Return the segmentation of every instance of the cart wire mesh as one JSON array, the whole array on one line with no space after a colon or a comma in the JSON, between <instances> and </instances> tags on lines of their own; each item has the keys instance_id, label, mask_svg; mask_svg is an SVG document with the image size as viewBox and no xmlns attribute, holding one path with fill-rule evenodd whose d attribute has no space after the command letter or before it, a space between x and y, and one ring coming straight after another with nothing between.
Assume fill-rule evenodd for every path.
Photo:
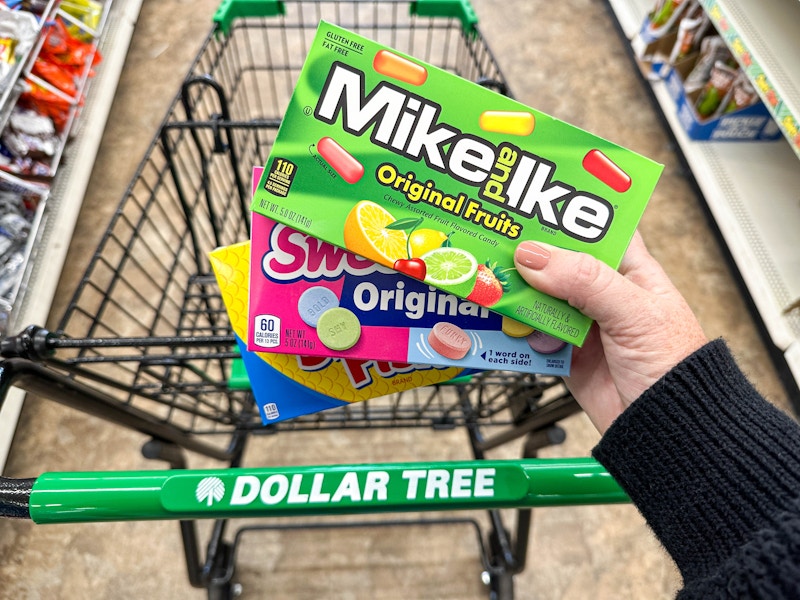
<instances>
[{"instance_id":1,"label":"cart wire mesh","mask_svg":"<svg viewBox=\"0 0 800 600\"><path fill-rule=\"evenodd\" d=\"M421 17L411 13L408 2L286 2L278 3L284 12L275 16L236 19L230 27L218 27L210 32L127 190L55 332L44 335L48 350L45 364L123 406L191 435L262 429L250 392L227 388L237 349L206 254L215 248L249 239L249 177L253 166L264 165L319 21L328 20L461 76L507 93L504 77L478 30L453 17ZM266 430L289 429L420 426L448 427L476 423L502 425L528 423L527 430L538 427L536 414L563 415L576 410L571 398L556 378L498 372L481 374L466 385L443 385L400 393L274 425Z\"/></svg>"}]
</instances>

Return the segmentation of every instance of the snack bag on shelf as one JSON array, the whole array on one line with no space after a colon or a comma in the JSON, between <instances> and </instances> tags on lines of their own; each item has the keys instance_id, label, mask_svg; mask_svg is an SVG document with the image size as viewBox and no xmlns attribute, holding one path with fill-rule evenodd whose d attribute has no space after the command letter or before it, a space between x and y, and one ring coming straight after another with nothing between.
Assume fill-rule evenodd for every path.
<instances>
[{"instance_id":1,"label":"snack bag on shelf","mask_svg":"<svg viewBox=\"0 0 800 600\"><path fill-rule=\"evenodd\" d=\"M641 40L645 43L649 43L665 37L675 32L678 26L680 19L687 13L687 9L697 4L696 0L656 0L652 10L647 14L639 34Z\"/></svg>"},{"instance_id":2,"label":"snack bag on shelf","mask_svg":"<svg viewBox=\"0 0 800 600\"><path fill-rule=\"evenodd\" d=\"M59 145L59 141L55 125L52 119L34 110L23 108L22 103L18 103L11 111L6 127L0 134L0 170L20 175L46 177L51 175L50 163Z\"/></svg>"},{"instance_id":3,"label":"snack bag on shelf","mask_svg":"<svg viewBox=\"0 0 800 600\"><path fill-rule=\"evenodd\" d=\"M40 57L35 61L31 72L62 92L72 97L76 97L77 91L75 78L72 73L59 66Z\"/></svg>"},{"instance_id":4,"label":"snack bag on shelf","mask_svg":"<svg viewBox=\"0 0 800 600\"><path fill-rule=\"evenodd\" d=\"M710 77L715 64L722 63L731 67L735 67L736 63L723 39L718 35L713 35L703 39L700 46L700 52L694 65L684 81L684 89L687 94L695 92L704 88Z\"/></svg>"},{"instance_id":5,"label":"snack bag on shelf","mask_svg":"<svg viewBox=\"0 0 800 600\"><path fill-rule=\"evenodd\" d=\"M702 8L697 4L695 11L688 11L688 15L681 19L679 23L675 42L669 56L668 64L673 65L685 58L694 52L698 51L701 41L711 26L710 19Z\"/></svg>"},{"instance_id":6,"label":"snack bag on shelf","mask_svg":"<svg viewBox=\"0 0 800 600\"><path fill-rule=\"evenodd\" d=\"M75 36L61 18L55 18L47 29L43 46L39 56L53 65L59 67L76 78L81 77L89 62L93 68L102 61L102 57L91 39L86 40ZM89 71L89 76L93 76L93 71Z\"/></svg>"},{"instance_id":7,"label":"snack bag on shelf","mask_svg":"<svg viewBox=\"0 0 800 600\"><path fill-rule=\"evenodd\" d=\"M68 13L76 19L81 25L75 23L71 23L68 28L72 36L77 39L89 42L93 40L92 34L98 29L103 12L103 5L99 2L92 0L61 0L59 7L61 11Z\"/></svg>"},{"instance_id":8,"label":"snack bag on shelf","mask_svg":"<svg viewBox=\"0 0 800 600\"><path fill-rule=\"evenodd\" d=\"M325 22L320 23L252 203L252 210L290 227L415 278L442 291L476 303L568 343L581 346L592 322L569 304L533 290L514 268L513 253L521 240L537 240L592 254L616 269L664 167L651 160L464 79ZM424 249L412 247L414 235L425 229L440 242ZM485 270L487 262L506 277L504 284ZM501 293L485 294L480 290L499 287Z\"/></svg>"},{"instance_id":9,"label":"snack bag on shelf","mask_svg":"<svg viewBox=\"0 0 800 600\"><path fill-rule=\"evenodd\" d=\"M757 92L744 73L739 71L725 102L721 105L724 107L721 114L726 114L734 112L753 105L759 102L759 97Z\"/></svg>"},{"instance_id":10,"label":"snack bag on shelf","mask_svg":"<svg viewBox=\"0 0 800 600\"><path fill-rule=\"evenodd\" d=\"M18 67L19 61L23 59L32 48L38 36L39 27L35 16L29 12L23 11L0 10L0 90L4 90L14 82L9 77Z\"/></svg>"},{"instance_id":11,"label":"snack bag on shelf","mask_svg":"<svg viewBox=\"0 0 800 600\"><path fill-rule=\"evenodd\" d=\"M738 70L729 66L721 61L717 61L714 65L709 75L709 78L696 100L695 107L699 116L703 118L708 118L718 113L721 106L725 106L723 102L729 94L738 75Z\"/></svg>"},{"instance_id":12,"label":"snack bag on shelf","mask_svg":"<svg viewBox=\"0 0 800 600\"><path fill-rule=\"evenodd\" d=\"M646 17L640 29L631 40L631 44L640 66L648 77L659 79L667 76L672 66L698 51L700 42L711 27L710 19L698 0L686 0L678 3L667 0L659 0L654 8Z\"/></svg>"},{"instance_id":13,"label":"snack bag on shelf","mask_svg":"<svg viewBox=\"0 0 800 600\"><path fill-rule=\"evenodd\" d=\"M93 44L73 37L61 18L59 17L50 21L45 31L42 47L34 65L18 104L23 107L35 110L42 115L50 118L59 134L63 133L74 111L84 103L84 99L79 88L83 80L94 75L92 67L101 61L102 57ZM48 172L41 175L53 175Z\"/></svg>"}]
</instances>

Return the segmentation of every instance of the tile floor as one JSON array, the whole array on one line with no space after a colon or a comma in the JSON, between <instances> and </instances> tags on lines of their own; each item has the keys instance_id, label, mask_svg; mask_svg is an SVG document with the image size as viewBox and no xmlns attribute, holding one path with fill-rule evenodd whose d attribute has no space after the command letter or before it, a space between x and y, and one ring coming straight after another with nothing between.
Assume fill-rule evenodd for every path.
<instances>
[{"instance_id":1,"label":"tile floor","mask_svg":"<svg viewBox=\"0 0 800 600\"><path fill-rule=\"evenodd\" d=\"M666 170L640 227L647 242L697 312L709 336L725 336L758 387L775 403L786 406L785 396L679 162L635 75L603 2L594 1L473 0L484 32L519 100L664 162ZM240 554L239 569L245 598L485 598L488 590L480 583L477 547L468 527L389 530L362 529L343 532L268 533L247 538ZM187 585L176 523L167 522L35 527L26 522L1 522L0 527L0 598L200 598L204 596ZM145 0L65 270L53 315L59 314L113 210L210 24L217 0ZM544 599L628 599L673 597L680 577L631 506L536 510L526 571L516 578L516 597ZM33 476L44 470L154 468L139 453L143 437L34 397L26 402L6 472L10 476ZM372 433L327 432L258 438L248 452L248 465L276 459L286 464L343 461L469 458L464 432L434 433L423 429ZM548 455L587 455L598 437L581 414L566 421L567 443L547 451ZM499 457L519 455L517 446L495 453ZM192 467L208 463L193 459Z\"/></svg>"}]
</instances>

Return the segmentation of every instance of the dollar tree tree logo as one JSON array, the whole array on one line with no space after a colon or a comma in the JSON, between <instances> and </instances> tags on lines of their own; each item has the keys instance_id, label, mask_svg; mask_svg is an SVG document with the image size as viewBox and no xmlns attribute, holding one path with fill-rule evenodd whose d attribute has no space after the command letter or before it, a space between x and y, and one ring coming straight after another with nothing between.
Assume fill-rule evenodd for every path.
<instances>
[{"instance_id":1,"label":"dollar tree tree logo","mask_svg":"<svg viewBox=\"0 0 800 600\"><path fill-rule=\"evenodd\" d=\"M207 507L211 507L213 503L221 501L225 493L225 486L222 480L214 476L203 478L198 484L195 493L197 501L201 503L205 502Z\"/></svg>"}]
</instances>

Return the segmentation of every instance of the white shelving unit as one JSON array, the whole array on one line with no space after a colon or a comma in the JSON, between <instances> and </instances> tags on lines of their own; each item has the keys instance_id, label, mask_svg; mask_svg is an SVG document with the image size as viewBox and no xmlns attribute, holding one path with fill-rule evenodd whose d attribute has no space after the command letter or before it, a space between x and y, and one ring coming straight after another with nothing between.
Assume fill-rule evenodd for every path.
<instances>
[{"instance_id":1,"label":"white shelving unit","mask_svg":"<svg viewBox=\"0 0 800 600\"><path fill-rule=\"evenodd\" d=\"M796 0L700 0L703 6L755 85L784 134L784 138L771 142L702 142L689 139L677 118L674 103L661 80L650 81L654 94L693 174L774 345L782 352L796 383L800 383L800 310L785 314L785 309L800 297L800 105L800 38L796 34L796 27L800 22L800 3ZM627 38L633 39L652 4L653 0L608 0Z\"/></svg>"},{"instance_id":2,"label":"white shelving unit","mask_svg":"<svg viewBox=\"0 0 800 600\"><path fill-rule=\"evenodd\" d=\"M701 0L715 27L719 30L748 75L756 84L756 88L782 130L795 154L800 158L800 43L797 36L796 27L800 19L800 3L796 0L760 0L756 6L745 0Z\"/></svg>"},{"instance_id":3,"label":"white shelving unit","mask_svg":"<svg viewBox=\"0 0 800 600\"><path fill-rule=\"evenodd\" d=\"M26 286L17 300L9 330L13 331L30 323L44 324L47 319L94 163L134 29L143 0L117 0L111 6L99 47L103 60L89 88L80 117L72 131L73 138L65 152L70 159L61 165L52 184L33 263ZM0 473L2 473L24 399L24 393L15 389L8 396L0 411Z\"/></svg>"}]
</instances>

